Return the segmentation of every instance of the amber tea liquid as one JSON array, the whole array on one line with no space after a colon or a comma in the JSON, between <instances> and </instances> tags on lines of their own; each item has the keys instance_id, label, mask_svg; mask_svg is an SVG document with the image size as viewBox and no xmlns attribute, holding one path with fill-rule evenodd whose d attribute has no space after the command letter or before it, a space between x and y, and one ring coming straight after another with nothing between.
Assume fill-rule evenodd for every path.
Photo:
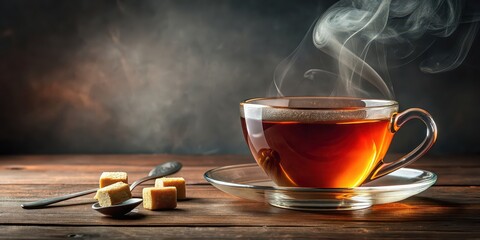
<instances>
[{"instance_id":1,"label":"amber tea liquid","mask_svg":"<svg viewBox=\"0 0 480 240\"><path fill-rule=\"evenodd\" d=\"M294 121L273 121L253 119L247 119L241 118L243 132L251 151L257 162L264 170L279 186L294 186L328 188L341 186L347 188L359 186L368 176L385 155L393 136L389 129L390 119L379 120L361 119L356 120L308 122Z\"/></svg>"}]
</instances>

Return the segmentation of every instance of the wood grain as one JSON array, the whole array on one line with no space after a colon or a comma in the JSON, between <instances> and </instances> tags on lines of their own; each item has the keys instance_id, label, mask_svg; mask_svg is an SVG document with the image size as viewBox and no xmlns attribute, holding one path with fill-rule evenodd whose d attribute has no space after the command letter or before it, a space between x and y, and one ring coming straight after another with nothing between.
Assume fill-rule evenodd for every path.
<instances>
[{"instance_id":1,"label":"wood grain","mask_svg":"<svg viewBox=\"0 0 480 240\"><path fill-rule=\"evenodd\" d=\"M458 226L453 228L449 231L443 229L441 224L437 230L427 231L423 226L413 223L408 223L396 224L393 228L388 224L377 224L374 226L368 226L362 223L354 224L344 224L333 223L314 227L269 227L265 226L253 227L211 227L207 226L201 227L134 227L124 226L120 228L116 227L93 226L83 227L30 226L5 226L0 228L3 233L0 237L0 239L43 239L47 240L54 239L64 239L68 238L75 239L229 239L233 238L250 239L330 239L336 238L341 239L450 239L477 239L480 233L478 229L474 229L470 232L462 232L463 228ZM475 227L473 223L468 224L464 227Z\"/></svg>"},{"instance_id":2,"label":"wood grain","mask_svg":"<svg viewBox=\"0 0 480 240\"><path fill-rule=\"evenodd\" d=\"M102 155L98 156L85 155L61 156L0 156L0 239L56 239L60 238L101 239L192 238L206 239L219 238L257 238L261 239L282 238L362 238L377 239L398 238L421 239L480 239L480 163L477 156L439 156L427 157L411 166L433 171L440 175L437 184L424 192L400 202L375 206L367 209L341 212L306 212L281 209L262 203L244 200L225 194L206 183L202 176L205 171L215 167L234 164L252 162L248 156L184 156L162 155ZM128 171L131 180L142 177L154 166L168 160L178 160L185 166L177 175L185 177L188 184L187 188L188 200L179 202L177 210L168 211L149 211L140 207L125 217L116 219L103 216L91 209L92 195L66 201L44 209L25 210L20 207L21 203L83 190L96 187L100 172L117 170ZM134 196L140 196L141 188L152 185L153 181L143 184L134 191Z\"/></svg>"},{"instance_id":3,"label":"wood grain","mask_svg":"<svg viewBox=\"0 0 480 240\"><path fill-rule=\"evenodd\" d=\"M52 155L50 156L0 156L0 184L75 184L79 183L94 184L98 182L98 178L103 171L124 171L128 172L130 180L138 179L144 176L155 166L164 162L173 160L181 162L185 166L180 173L174 174L185 176L187 181L191 184L207 184L203 177L203 173L211 168L229 165L255 162L248 156L234 156L230 155L222 156L189 156L167 155L100 155L93 157L89 155ZM439 177L436 185L480 185L480 163L480 158L473 156L463 157L425 157L408 167L417 168L435 172ZM389 159L396 159L400 155L392 155Z\"/></svg>"},{"instance_id":4,"label":"wood grain","mask_svg":"<svg viewBox=\"0 0 480 240\"><path fill-rule=\"evenodd\" d=\"M0 214L3 223L13 224L82 225L139 225L143 226L154 225L194 226L199 223L210 226L234 226L238 225L249 226L317 226L321 220L336 221L396 222L401 221L437 221L455 219L459 221L480 221L480 204L478 200L480 196L480 187L434 187L416 196L400 202L375 206L368 209L336 213L328 212L304 212L281 209L264 204L240 199L221 192L210 186L187 186L189 200L180 202L177 209L172 211L149 211L139 207L135 214L131 214L130 218L126 218L121 221L104 217L89 208L93 202L92 195L54 205L50 208L25 210L20 208L20 202L35 200L30 197L44 194L54 188L57 194L70 190L67 185L51 186L40 188L28 185L19 185L4 188L9 198L1 198ZM140 195L140 190L136 188L134 195ZM40 217L44 222L39 223ZM77 191L79 187L71 190Z\"/></svg>"}]
</instances>

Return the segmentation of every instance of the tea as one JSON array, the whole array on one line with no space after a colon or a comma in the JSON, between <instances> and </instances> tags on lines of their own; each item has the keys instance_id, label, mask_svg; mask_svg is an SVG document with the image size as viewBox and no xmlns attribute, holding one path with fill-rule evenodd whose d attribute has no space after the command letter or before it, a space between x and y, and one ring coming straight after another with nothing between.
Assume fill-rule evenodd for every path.
<instances>
[{"instance_id":1,"label":"tea","mask_svg":"<svg viewBox=\"0 0 480 240\"><path fill-rule=\"evenodd\" d=\"M276 184L283 186L294 186L327 188L338 187L350 188L360 185L378 165L385 155L394 134L389 130L390 118L380 120L376 119L337 120L311 122L307 121L262 120L254 118L247 118L241 117L242 125L244 135L252 153L257 162Z\"/></svg>"}]
</instances>

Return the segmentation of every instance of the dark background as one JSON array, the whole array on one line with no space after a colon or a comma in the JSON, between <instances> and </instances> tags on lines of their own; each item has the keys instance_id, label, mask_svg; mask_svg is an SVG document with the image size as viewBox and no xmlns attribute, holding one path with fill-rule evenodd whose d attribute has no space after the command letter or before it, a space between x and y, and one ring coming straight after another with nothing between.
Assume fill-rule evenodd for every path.
<instances>
[{"instance_id":1,"label":"dark background","mask_svg":"<svg viewBox=\"0 0 480 240\"><path fill-rule=\"evenodd\" d=\"M317 17L335 1L264 1L197 0L193 1L68 1L56 0L4 1L0 2L0 154L55 153L159 153L204 154L248 153L239 124L238 103L246 98L264 96L273 78L275 67L294 50ZM438 140L431 153L480 153L477 125L480 121L480 83L480 47L477 38L468 56L462 65L453 71L433 75L420 72L417 61L390 71L394 89L402 109L418 107L428 110L437 122L439 130ZM421 141L423 129L420 123L410 123L397 134L391 152L406 152Z\"/></svg>"}]
</instances>

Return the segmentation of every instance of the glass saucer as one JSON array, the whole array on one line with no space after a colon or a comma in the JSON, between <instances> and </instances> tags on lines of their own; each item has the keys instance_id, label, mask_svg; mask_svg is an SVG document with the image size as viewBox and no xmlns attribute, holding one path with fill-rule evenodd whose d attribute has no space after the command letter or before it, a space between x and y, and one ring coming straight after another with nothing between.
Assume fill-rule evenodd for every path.
<instances>
[{"instance_id":1,"label":"glass saucer","mask_svg":"<svg viewBox=\"0 0 480 240\"><path fill-rule=\"evenodd\" d=\"M229 194L242 198L260 202L266 202L277 207L290 209L316 211L327 210L353 210L367 208L373 205L379 204L390 203L402 200L426 190L436 182L437 178L436 174L431 172L417 169L406 168L402 168L385 176L358 187L349 189L345 188L334 188L330 189L314 188L290 187L279 187L274 184L257 164L248 164L234 165L217 168L208 171L204 174L204 178L214 186L220 190Z\"/></svg>"}]
</instances>

